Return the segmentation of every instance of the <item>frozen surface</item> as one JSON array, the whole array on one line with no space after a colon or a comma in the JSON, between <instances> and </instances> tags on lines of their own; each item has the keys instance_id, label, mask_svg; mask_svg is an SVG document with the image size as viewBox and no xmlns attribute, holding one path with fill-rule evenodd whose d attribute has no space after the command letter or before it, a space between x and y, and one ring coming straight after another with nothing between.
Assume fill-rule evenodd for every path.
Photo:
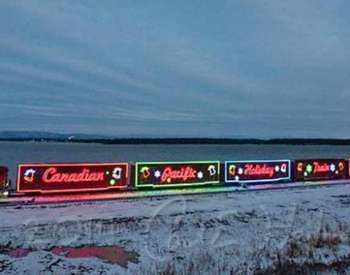
<instances>
[{"instance_id":1,"label":"frozen surface","mask_svg":"<svg viewBox=\"0 0 350 275\"><path fill-rule=\"evenodd\" d=\"M57 274L68 274L72 272L80 274L152 274L162 272L166 274L181 274L188 273L214 274L218 272L230 274L279 274L301 272L315 272L320 274L339 273L350 271L350 185L338 185L336 186L311 188L196 195L154 198L145 198L111 201L42 205L10 206L0 207L0 270L10 274L31 273L36 274L50 272ZM86 251L87 247L96 247L100 254L104 251L111 254L97 257ZM82 257L70 257L66 254L56 251L84 251ZM111 255L114 248L125 258L126 262ZM114 261L107 260L114 257Z\"/></svg>"}]
</instances>

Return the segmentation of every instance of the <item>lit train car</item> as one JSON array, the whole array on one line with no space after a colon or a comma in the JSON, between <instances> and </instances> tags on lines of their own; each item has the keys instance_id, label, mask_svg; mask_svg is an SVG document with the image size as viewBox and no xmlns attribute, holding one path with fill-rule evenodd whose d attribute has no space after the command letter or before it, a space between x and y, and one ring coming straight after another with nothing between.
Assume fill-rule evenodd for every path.
<instances>
[{"instance_id":1,"label":"lit train car","mask_svg":"<svg viewBox=\"0 0 350 275\"><path fill-rule=\"evenodd\" d=\"M208 185L219 185L221 180L220 175L220 161L185 161L183 162L136 162L135 167L135 189L152 188L160 188L183 187L192 187Z\"/></svg>"},{"instance_id":2,"label":"lit train car","mask_svg":"<svg viewBox=\"0 0 350 275\"><path fill-rule=\"evenodd\" d=\"M349 178L349 161L344 159L306 159L302 160L294 160L294 173L293 177L294 181L324 181L343 180Z\"/></svg>"},{"instance_id":3,"label":"lit train car","mask_svg":"<svg viewBox=\"0 0 350 275\"><path fill-rule=\"evenodd\" d=\"M151 189L189 188L229 186L235 186L250 189L263 189L286 186L291 187L297 182L300 187L304 182L315 181L324 182L348 179L350 172L349 161L344 159L311 159L307 160L264 160L230 161L223 163L219 161L199 161L137 162L133 165L124 162L98 163L56 163L18 164L16 187L16 195L25 194L50 194L86 192L90 193L99 192L120 192ZM8 172L7 168L0 167L0 188L6 189L8 184Z\"/></svg>"},{"instance_id":4,"label":"lit train car","mask_svg":"<svg viewBox=\"0 0 350 275\"><path fill-rule=\"evenodd\" d=\"M292 165L290 160L251 160L247 161L225 161L225 177L224 181L226 185L236 185L243 186L269 184L277 183L290 182L292 179L291 169L291 165Z\"/></svg>"},{"instance_id":5,"label":"lit train car","mask_svg":"<svg viewBox=\"0 0 350 275\"><path fill-rule=\"evenodd\" d=\"M47 163L43 164L18 164L16 189L17 193L41 193L45 194L54 193L93 192L100 191L123 190L127 189L129 186L129 176L130 172L128 163Z\"/></svg>"}]
</instances>

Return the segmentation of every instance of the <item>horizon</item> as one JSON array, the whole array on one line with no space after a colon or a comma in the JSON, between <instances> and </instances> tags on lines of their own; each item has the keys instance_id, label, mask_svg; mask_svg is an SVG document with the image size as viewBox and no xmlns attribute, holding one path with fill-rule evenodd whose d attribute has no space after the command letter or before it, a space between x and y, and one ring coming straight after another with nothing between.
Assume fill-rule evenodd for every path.
<instances>
[{"instance_id":1,"label":"horizon","mask_svg":"<svg viewBox=\"0 0 350 275\"><path fill-rule=\"evenodd\" d=\"M151 136L143 136L145 137L136 136L132 137L128 136L123 137L82 134L66 134L50 132L40 132L34 131L30 132L22 131L0 131L0 141L15 141L19 142L23 141L48 142L56 142L87 143L118 144L198 144L220 144L224 145L245 144L279 145L283 144L288 145L350 145L350 138L305 138L301 137L297 138L265 138L243 137L200 137L196 136L190 137L173 137Z\"/></svg>"}]
</instances>

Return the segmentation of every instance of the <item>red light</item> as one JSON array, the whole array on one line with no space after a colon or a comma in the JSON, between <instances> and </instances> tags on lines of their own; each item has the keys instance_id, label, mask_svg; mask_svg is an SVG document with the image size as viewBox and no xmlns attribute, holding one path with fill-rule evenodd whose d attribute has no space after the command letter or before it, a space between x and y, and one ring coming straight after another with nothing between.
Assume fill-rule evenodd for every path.
<instances>
[{"instance_id":1,"label":"red light","mask_svg":"<svg viewBox=\"0 0 350 275\"><path fill-rule=\"evenodd\" d=\"M161 176L161 181L162 183L166 182L170 182L173 180L179 180L186 181L189 179L195 179L197 171L191 167L189 166L185 166L187 167L183 167L178 170L174 170L170 167L166 167L163 172Z\"/></svg>"},{"instance_id":2,"label":"red light","mask_svg":"<svg viewBox=\"0 0 350 275\"><path fill-rule=\"evenodd\" d=\"M256 165L252 164L246 164L244 170L244 175L253 176L263 176L265 175L269 177L273 177L274 173L274 167L268 166L265 164L261 165L257 164Z\"/></svg>"},{"instance_id":3,"label":"red light","mask_svg":"<svg viewBox=\"0 0 350 275\"><path fill-rule=\"evenodd\" d=\"M314 167L313 172L314 173L316 174L317 173L329 172L330 170L330 165L326 163L320 164L317 162L313 162Z\"/></svg>"},{"instance_id":4,"label":"red light","mask_svg":"<svg viewBox=\"0 0 350 275\"><path fill-rule=\"evenodd\" d=\"M101 172L95 173L90 171L90 169L83 169L82 172L78 173L61 173L57 172L57 168L53 167L49 167L44 173L42 177L43 182L46 183L53 183L74 182L96 182L103 181L105 180L103 171L102 174Z\"/></svg>"}]
</instances>

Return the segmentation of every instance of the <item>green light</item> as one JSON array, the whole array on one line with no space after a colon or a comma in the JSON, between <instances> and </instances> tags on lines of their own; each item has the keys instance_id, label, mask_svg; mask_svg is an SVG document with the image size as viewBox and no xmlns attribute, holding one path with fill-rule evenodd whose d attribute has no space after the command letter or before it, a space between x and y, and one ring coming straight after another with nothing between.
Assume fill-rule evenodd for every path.
<instances>
[{"instance_id":1,"label":"green light","mask_svg":"<svg viewBox=\"0 0 350 275\"><path fill-rule=\"evenodd\" d=\"M306 170L308 173L312 173L313 168L311 164L309 164L306 166Z\"/></svg>"}]
</instances>

